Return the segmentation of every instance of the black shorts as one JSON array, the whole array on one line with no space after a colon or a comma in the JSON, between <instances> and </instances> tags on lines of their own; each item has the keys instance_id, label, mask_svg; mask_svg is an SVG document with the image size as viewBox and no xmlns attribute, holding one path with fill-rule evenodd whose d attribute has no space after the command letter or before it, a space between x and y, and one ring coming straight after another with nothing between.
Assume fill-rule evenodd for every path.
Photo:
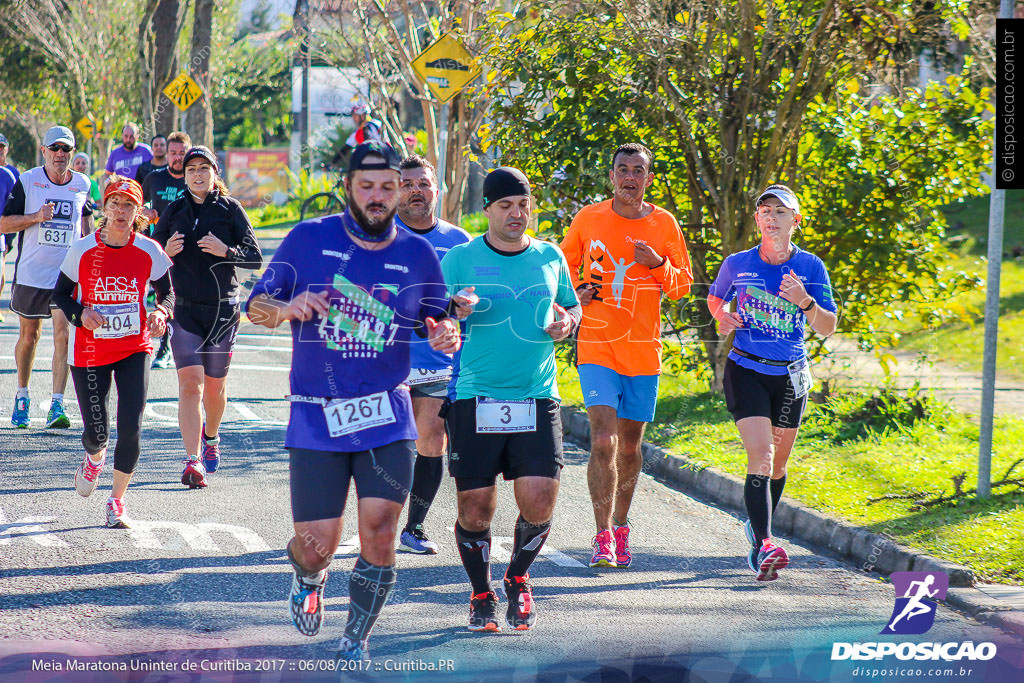
<instances>
[{"instance_id":1,"label":"black shorts","mask_svg":"<svg viewBox=\"0 0 1024 683\"><path fill-rule=\"evenodd\" d=\"M537 429L532 432L504 434L497 433L481 434L476 433L476 398L456 400L449 406L445 416L450 446L449 473L456 481L456 488L460 491L493 486L495 478L500 473L506 481L525 476L537 476L559 479L563 463L562 424L559 403L551 399L536 399Z\"/></svg>"},{"instance_id":2,"label":"black shorts","mask_svg":"<svg viewBox=\"0 0 1024 683\"><path fill-rule=\"evenodd\" d=\"M9 308L23 318L30 318L35 319L52 317L51 310L58 307L52 300L53 290L37 288L15 283L12 286L12 293Z\"/></svg>"},{"instance_id":3,"label":"black shorts","mask_svg":"<svg viewBox=\"0 0 1024 683\"><path fill-rule=\"evenodd\" d=\"M442 380L440 381L423 383L410 386L410 395L414 398L430 398L443 399L447 397L448 380Z\"/></svg>"},{"instance_id":4,"label":"black shorts","mask_svg":"<svg viewBox=\"0 0 1024 683\"><path fill-rule=\"evenodd\" d=\"M744 418L757 416L770 418L772 426L782 428L799 428L807 400L807 395L797 399L788 373L781 375L768 375L741 366L732 359L728 359L724 373L723 384L727 408L736 422Z\"/></svg>"},{"instance_id":5,"label":"black shorts","mask_svg":"<svg viewBox=\"0 0 1024 683\"><path fill-rule=\"evenodd\" d=\"M240 321L240 310L235 304L208 305L189 302L175 305L174 314L170 324L170 344L176 367L203 366L205 375L212 378L223 378L227 375Z\"/></svg>"},{"instance_id":6,"label":"black shorts","mask_svg":"<svg viewBox=\"0 0 1024 683\"><path fill-rule=\"evenodd\" d=\"M411 440L400 440L373 449L355 452L332 452L290 447L290 487L293 522L304 522L341 517L345 509L350 479L354 479L358 498L380 498L404 504L409 494L412 481L415 455L415 442Z\"/></svg>"}]
</instances>

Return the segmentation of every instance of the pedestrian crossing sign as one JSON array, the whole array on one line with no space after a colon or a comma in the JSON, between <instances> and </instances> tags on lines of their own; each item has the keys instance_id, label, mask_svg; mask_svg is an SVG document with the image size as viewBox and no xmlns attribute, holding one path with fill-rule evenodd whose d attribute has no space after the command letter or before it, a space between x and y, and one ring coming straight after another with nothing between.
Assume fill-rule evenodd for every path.
<instances>
[{"instance_id":1,"label":"pedestrian crossing sign","mask_svg":"<svg viewBox=\"0 0 1024 683\"><path fill-rule=\"evenodd\" d=\"M481 69L477 61L466 49L449 31L418 55L412 62L412 67L415 72L426 84L433 95L444 104L456 95L467 85L479 76Z\"/></svg>"},{"instance_id":2,"label":"pedestrian crossing sign","mask_svg":"<svg viewBox=\"0 0 1024 683\"><path fill-rule=\"evenodd\" d=\"M163 94L167 96L181 111L185 111L197 100L203 95L201 88L188 74L183 72L170 82L163 90Z\"/></svg>"}]
</instances>

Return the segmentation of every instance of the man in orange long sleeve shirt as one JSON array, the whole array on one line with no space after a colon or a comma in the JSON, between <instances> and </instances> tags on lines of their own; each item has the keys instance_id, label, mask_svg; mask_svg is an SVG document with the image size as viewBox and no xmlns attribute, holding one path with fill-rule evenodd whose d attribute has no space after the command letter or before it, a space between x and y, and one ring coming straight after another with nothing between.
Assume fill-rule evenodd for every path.
<instances>
[{"instance_id":1,"label":"man in orange long sleeve shirt","mask_svg":"<svg viewBox=\"0 0 1024 683\"><path fill-rule=\"evenodd\" d=\"M591 426L591 455L587 471L597 530L590 566L627 567L631 564L628 513L642 463L641 446L645 425L654 417L661 366L660 305L662 292L676 300L688 293L693 278L688 253L679 227L671 212L643 201L646 189L653 183L653 154L643 145L632 143L619 146L613 155L610 177L614 190L612 199L585 207L574 218L562 245L584 312L578 335L578 372Z\"/></svg>"}]
</instances>

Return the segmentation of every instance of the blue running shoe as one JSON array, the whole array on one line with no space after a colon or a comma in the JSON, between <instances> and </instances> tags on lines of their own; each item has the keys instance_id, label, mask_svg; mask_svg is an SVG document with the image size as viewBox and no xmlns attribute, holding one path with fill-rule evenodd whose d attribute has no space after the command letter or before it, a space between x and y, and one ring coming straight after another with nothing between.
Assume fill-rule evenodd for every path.
<instances>
[{"instance_id":1,"label":"blue running shoe","mask_svg":"<svg viewBox=\"0 0 1024 683\"><path fill-rule=\"evenodd\" d=\"M337 662L361 662L370 660L368 649L368 640L354 641L344 636L341 641L336 656ZM360 671L358 667L352 670Z\"/></svg>"},{"instance_id":2,"label":"blue running shoe","mask_svg":"<svg viewBox=\"0 0 1024 683\"><path fill-rule=\"evenodd\" d=\"M212 438L207 438L204 423L202 432L203 448L203 452L202 457L206 472L211 473L216 472L219 466L220 458L220 448L219 450L220 439L219 435Z\"/></svg>"},{"instance_id":3,"label":"blue running shoe","mask_svg":"<svg viewBox=\"0 0 1024 683\"><path fill-rule=\"evenodd\" d=\"M64 429L70 428L71 424L69 419L65 412L62 402L58 400L53 400L48 413L45 428Z\"/></svg>"},{"instance_id":4,"label":"blue running shoe","mask_svg":"<svg viewBox=\"0 0 1024 683\"><path fill-rule=\"evenodd\" d=\"M744 528L745 534L749 544L756 549L757 545L756 539L754 534L750 520L747 520L744 524Z\"/></svg>"},{"instance_id":5,"label":"blue running shoe","mask_svg":"<svg viewBox=\"0 0 1024 683\"><path fill-rule=\"evenodd\" d=\"M19 398L15 397L14 408L11 419L11 422L14 427L21 429L28 428L30 424L29 412L30 400L28 397Z\"/></svg>"},{"instance_id":6,"label":"blue running shoe","mask_svg":"<svg viewBox=\"0 0 1024 683\"><path fill-rule=\"evenodd\" d=\"M438 545L427 537L421 525L417 525L412 532L404 529L401 534L399 550L412 553L421 554L438 554Z\"/></svg>"}]
</instances>

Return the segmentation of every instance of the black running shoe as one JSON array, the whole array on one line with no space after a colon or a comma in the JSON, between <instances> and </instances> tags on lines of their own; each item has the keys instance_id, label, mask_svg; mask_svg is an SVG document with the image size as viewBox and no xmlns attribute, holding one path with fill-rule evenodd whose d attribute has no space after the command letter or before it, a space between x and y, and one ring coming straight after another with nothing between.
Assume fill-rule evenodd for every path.
<instances>
[{"instance_id":1,"label":"black running shoe","mask_svg":"<svg viewBox=\"0 0 1024 683\"><path fill-rule=\"evenodd\" d=\"M497 596L493 591L472 595L468 630L473 631L499 631L500 627L496 616Z\"/></svg>"},{"instance_id":2,"label":"black running shoe","mask_svg":"<svg viewBox=\"0 0 1024 683\"><path fill-rule=\"evenodd\" d=\"M533 603L532 589L528 575L520 577L505 577L504 584L506 595L508 599L508 606L506 614L506 622L512 630L527 630L535 624L537 618Z\"/></svg>"}]
</instances>

